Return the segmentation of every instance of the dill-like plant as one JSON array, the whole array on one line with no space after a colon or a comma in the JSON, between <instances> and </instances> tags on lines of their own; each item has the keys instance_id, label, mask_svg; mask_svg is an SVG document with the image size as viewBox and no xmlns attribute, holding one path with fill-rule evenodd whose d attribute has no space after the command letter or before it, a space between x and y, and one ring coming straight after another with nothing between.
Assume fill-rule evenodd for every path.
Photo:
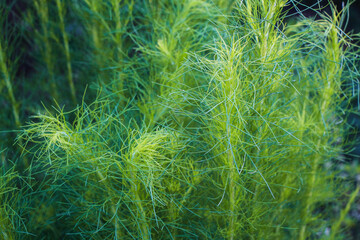
<instances>
[{"instance_id":1,"label":"dill-like plant","mask_svg":"<svg viewBox=\"0 0 360 240\"><path fill-rule=\"evenodd\" d=\"M186 139L181 137L180 134L168 128L149 129L140 127L131 120L126 119L127 109L119 112L115 109L109 108L109 101L97 101L90 107L83 105L75 111L76 117L72 125L65 120L65 114L61 109L56 116L47 114L38 116L37 121L30 125L22 137L28 142L37 142L35 157L43 160L41 167L45 166L47 175L53 175L52 180L57 184L52 184L53 191L58 192L65 195L62 211L69 213L70 220L75 227L74 231L84 237L109 238L122 239L131 237L137 239L151 239L152 234L156 235L153 229L170 228L168 221L175 221L174 217L160 213L164 210L173 214L180 206L175 204L168 210L171 201L179 201L170 194L179 194L176 187L187 183L187 176L174 175L170 173L180 173L188 167L182 153L186 146Z\"/></svg>"},{"instance_id":2,"label":"dill-like plant","mask_svg":"<svg viewBox=\"0 0 360 240\"><path fill-rule=\"evenodd\" d=\"M358 96L358 46L353 42L356 37L343 31L349 5L340 11L330 2L330 14L315 8L316 18L305 18L300 11L295 19L286 13L291 8L297 9L296 1L274 0L215 0L105 0L53 1L37 0L30 3L24 19L27 29L22 37L35 46L28 54L36 60L30 80L43 77L44 89L37 90L56 100L53 108L46 101L41 108L36 102L30 107L26 98L17 100L12 80L16 64L9 50L12 46L6 35L0 35L0 65L1 77L0 88L11 105L16 128L26 121L19 116L35 115L25 126L15 142L22 150L19 162L25 157L29 163L10 168L1 152L0 197L5 204L0 209L0 235L6 239L305 239L348 239L347 219L360 191L341 176L344 171L338 168L342 156L350 152L351 142L344 136L353 131L347 122L348 107ZM26 114L21 113L18 102L23 102ZM91 86L80 100L79 93L85 92L85 85ZM63 104L72 100L73 111ZM4 21L2 31L9 30ZM27 208L20 209L24 201ZM18 159L16 154L9 159Z\"/></svg>"}]
</instances>

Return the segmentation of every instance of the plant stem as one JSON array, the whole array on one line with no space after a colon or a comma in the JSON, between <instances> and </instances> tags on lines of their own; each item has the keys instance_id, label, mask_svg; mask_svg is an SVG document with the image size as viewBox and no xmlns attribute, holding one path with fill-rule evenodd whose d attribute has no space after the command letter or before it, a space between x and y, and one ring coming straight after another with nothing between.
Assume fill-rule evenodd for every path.
<instances>
[{"instance_id":1,"label":"plant stem","mask_svg":"<svg viewBox=\"0 0 360 240\"><path fill-rule=\"evenodd\" d=\"M123 239L123 235L121 230L120 232L120 225L116 217L117 213L117 211L114 203L111 200L111 205L110 207L111 213L114 217L115 235L115 239ZM99 181L99 182L103 182L105 187L106 187L109 193L110 193L114 191L106 184L107 182L107 180L99 170L98 168L96 171L96 172L100 180Z\"/></svg>"},{"instance_id":2,"label":"plant stem","mask_svg":"<svg viewBox=\"0 0 360 240\"><path fill-rule=\"evenodd\" d=\"M360 186L359 185L351 195L349 200L345 208L341 211L339 219L336 221L331 230L330 240L334 240L337 233L341 225L349 211L359 192L360 188Z\"/></svg>"},{"instance_id":3,"label":"plant stem","mask_svg":"<svg viewBox=\"0 0 360 240\"><path fill-rule=\"evenodd\" d=\"M140 184L136 181L137 176L136 178L137 171L135 167L132 167L131 171L133 182L131 185L131 190L134 196L134 202L137 207L139 211L138 213L140 216L140 225L141 235L143 240L149 240L150 238L149 232L148 231L149 227L147 223L146 216L146 214L142 205L142 201L139 195Z\"/></svg>"},{"instance_id":4,"label":"plant stem","mask_svg":"<svg viewBox=\"0 0 360 240\"><path fill-rule=\"evenodd\" d=\"M3 74L6 87L7 87L8 93L12 107L12 110L15 122L17 128L20 128L21 125L19 117L19 106L18 102L17 102L14 94L13 89L10 78L10 76L7 65L6 64L6 59L5 54L3 50L1 40L0 42L0 69Z\"/></svg>"},{"instance_id":5,"label":"plant stem","mask_svg":"<svg viewBox=\"0 0 360 240\"><path fill-rule=\"evenodd\" d=\"M235 224L236 220L235 209L235 197L234 182L234 178L235 168L233 160L235 158L229 149L227 155L229 162L230 169L229 182L229 193L230 197L229 201L230 207L230 215L231 213L229 227L230 228L229 233L229 239L232 240L234 239L235 231Z\"/></svg>"},{"instance_id":6,"label":"plant stem","mask_svg":"<svg viewBox=\"0 0 360 240\"><path fill-rule=\"evenodd\" d=\"M58 9L58 13L60 21L60 26L63 38L63 42L65 50L65 54L67 63L67 75L70 87L71 95L73 102L76 106L77 101L76 100L76 92L73 80L72 70L71 63L71 58L69 46L69 42L67 34L65 30L64 15L63 10L63 6L60 0L56 0L57 7Z\"/></svg>"},{"instance_id":7,"label":"plant stem","mask_svg":"<svg viewBox=\"0 0 360 240\"><path fill-rule=\"evenodd\" d=\"M225 103L226 115L226 138L228 142L227 145L228 145L227 154L227 158L229 170L229 190L228 188L229 194L230 213L229 232L229 240L233 240L235 235L235 223L237 219L235 212L235 204L236 206L235 199L235 176L238 174L236 170L235 162L236 160L232 149L231 136L231 125L230 127L231 120L231 115L232 114L227 111L231 111L231 103L229 107L227 105L229 103Z\"/></svg>"},{"instance_id":8,"label":"plant stem","mask_svg":"<svg viewBox=\"0 0 360 240\"><path fill-rule=\"evenodd\" d=\"M120 1L116 0L115 0L113 4L114 11L115 15L115 27L116 31L115 36L115 41L117 53L118 60L121 60L122 58L122 26L120 10ZM120 62L119 62L120 64L122 63Z\"/></svg>"},{"instance_id":9,"label":"plant stem","mask_svg":"<svg viewBox=\"0 0 360 240\"><path fill-rule=\"evenodd\" d=\"M303 224L301 227L299 236L299 240L305 240L307 236L306 237L306 232L308 216L311 214L310 211L311 204L310 200L312 199L313 191L313 189L315 185L316 175L318 164L319 161L321 157L316 157L314 162L313 163L310 180L310 182L308 185L308 190L306 195L305 206L303 209L302 213L303 217ZM318 144L321 144L321 141L319 140Z\"/></svg>"},{"instance_id":10,"label":"plant stem","mask_svg":"<svg viewBox=\"0 0 360 240\"><path fill-rule=\"evenodd\" d=\"M329 109L330 104L335 92L338 90L336 84L336 80L341 78L341 68L338 67L339 61L340 61L341 47L338 36L338 31L336 26L338 22L337 16L334 12L333 17L333 21L330 26L330 30L328 36L328 40L326 44L324 68L322 70L320 76L320 80L324 81L324 89L321 93L320 97L321 105L319 109L318 121L321 122L323 117L328 115ZM306 234L306 230L308 217L311 213L311 204L310 200L312 199L314 188L316 181L316 175L318 167L323 157L321 154L317 154L313 163L313 168L311 173L310 182L308 186L308 191L306 196L305 205L302 212L303 218L303 224L300 231L299 239L303 240L307 237ZM320 138L318 141L316 146L319 148L326 145L328 140L327 138ZM320 132L319 130L318 135L324 135L327 131L326 127L320 127Z\"/></svg>"},{"instance_id":11,"label":"plant stem","mask_svg":"<svg viewBox=\"0 0 360 240\"><path fill-rule=\"evenodd\" d=\"M49 75L50 81L50 85L52 93L51 92L52 96L56 101L59 100L59 95L58 93L56 84L55 79L54 69L52 55L52 50L50 42L50 38L47 26L50 20L49 21L49 16L47 2L46 0L40 0L35 2L35 6L40 16L40 19L42 31L42 40L44 44L44 51L43 49L44 58L47 70Z\"/></svg>"},{"instance_id":12,"label":"plant stem","mask_svg":"<svg viewBox=\"0 0 360 240\"><path fill-rule=\"evenodd\" d=\"M103 65L102 60L102 55L101 51L103 50L100 38L99 36L101 31L99 31L99 29L101 25L97 20L93 19L92 19L91 23L90 30L92 37L95 55L97 63L99 66L100 69ZM100 3L96 0L95 0L86 1L86 2L93 13L94 14L101 14L100 9L101 6L97 3ZM93 18L96 16L92 16Z\"/></svg>"}]
</instances>

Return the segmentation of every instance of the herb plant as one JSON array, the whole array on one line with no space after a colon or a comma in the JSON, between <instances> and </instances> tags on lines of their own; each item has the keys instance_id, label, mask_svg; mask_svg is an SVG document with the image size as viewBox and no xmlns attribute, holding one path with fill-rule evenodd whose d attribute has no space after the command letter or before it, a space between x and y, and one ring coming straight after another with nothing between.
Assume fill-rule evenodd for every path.
<instances>
[{"instance_id":1,"label":"herb plant","mask_svg":"<svg viewBox=\"0 0 360 240\"><path fill-rule=\"evenodd\" d=\"M0 236L5 239L296 239L349 239L351 225L356 224L349 214L358 199L359 189L350 178L344 178L340 165L350 166L342 157L350 153L356 143L346 136L357 131L347 121L358 96L358 56L357 35L344 32L349 4L339 9L330 1L326 10L313 9L316 17L305 17L299 9L295 18L288 11L299 8L296 1L274 0L213 1L203 0L108 0L104 1L86 0L37 0L26 4L27 11L16 16L23 21L11 21L15 6L1 2L0 66L1 77L0 88L1 97L9 106L3 116L13 120L2 133L14 141L2 141L1 157L0 198L4 204L0 208ZM34 92L44 93L44 98L31 94L22 98L20 91L30 91L22 81L41 84ZM29 74L19 74L22 58L33 59ZM32 47L20 54L11 49L20 44Z\"/></svg>"}]
</instances>

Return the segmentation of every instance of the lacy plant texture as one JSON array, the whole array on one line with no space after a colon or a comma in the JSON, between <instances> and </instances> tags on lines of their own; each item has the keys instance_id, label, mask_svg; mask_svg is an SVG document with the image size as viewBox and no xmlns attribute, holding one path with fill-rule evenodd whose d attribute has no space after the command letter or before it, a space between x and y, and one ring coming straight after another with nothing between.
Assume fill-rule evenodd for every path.
<instances>
[{"instance_id":1,"label":"lacy plant texture","mask_svg":"<svg viewBox=\"0 0 360 240\"><path fill-rule=\"evenodd\" d=\"M301 3L283 0L176 0L55 0L37 0L23 3L27 10L18 14L14 5L1 1L0 68L0 97L5 104L0 122L5 126L1 142L0 209L0 239L257 239L351 239L351 228L357 223L350 213L356 208L359 192L353 177L360 173L360 168L343 157L353 153L355 129L349 124L348 117L358 109L358 56L357 35L344 32L350 5L345 5L339 10L331 1L321 8L320 3L313 6L314 17L305 17L299 8ZM27 59L32 61L26 74L20 74ZM23 46L29 51L19 52L16 46Z\"/></svg>"}]
</instances>

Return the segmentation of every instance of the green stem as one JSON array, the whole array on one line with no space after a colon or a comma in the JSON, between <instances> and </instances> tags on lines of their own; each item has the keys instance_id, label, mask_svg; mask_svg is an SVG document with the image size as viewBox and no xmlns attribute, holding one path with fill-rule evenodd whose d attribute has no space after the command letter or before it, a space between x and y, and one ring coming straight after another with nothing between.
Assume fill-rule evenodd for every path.
<instances>
[{"instance_id":1,"label":"green stem","mask_svg":"<svg viewBox=\"0 0 360 240\"><path fill-rule=\"evenodd\" d=\"M0 41L0 68L3 74L6 87L7 87L8 93L12 107L12 110L16 126L17 126L19 129L21 125L19 117L19 111L18 106L19 106L18 102L17 102L14 94L12 85L10 79L10 77L7 66L6 65L6 60L5 56L3 52L2 44Z\"/></svg>"},{"instance_id":2,"label":"green stem","mask_svg":"<svg viewBox=\"0 0 360 240\"><path fill-rule=\"evenodd\" d=\"M306 233L307 223L310 213L311 208L311 204L310 200L312 199L313 191L313 189L315 185L316 177L316 173L318 165L318 163L321 157L316 157L314 162L313 163L313 168L311 173L310 182L308 186L308 189L305 202L305 206L303 209L302 213L303 217L302 216L303 221L303 225L301 227L299 236L299 240L305 240L307 236ZM319 139L319 143L317 144L321 144Z\"/></svg>"},{"instance_id":3,"label":"green stem","mask_svg":"<svg viewBox=\"0 0 360 240\"><path fill-rule=\"evenodd\" d=\"M115 215L117 215L117 212L115 204L114 205L113 200L110 207L111 214L114 216L115 235L116 238L114 239L123 239L123 234L121 230L120 225ZM96 171L96 172L99 178L99 182L103 182L105 187L106 187L108 192L110 193L114 191L106 184L107 182L107 180L99 170L98 168Z\"/></svg>"},{"instance_id":4,"label":"green stem","mask_svg":"<svg viewBox=\"0 0 360 240\"><path fill-rule=\"evenodd\" d=\"M359 192L360 188L360 186L358 186L355 191L351 194L350 198L345 208L341 211L339 219L336 221L331 230L330 240L334 240L336 235L338 232L341 225L349 211L351 206L355 200Z\"/></svg>"},{"instance_id":5,"label":"green stem","mask_svg":"<svg viewBox=\"0 0 360 240\"><path fill-rule=\"evenodd\" d=\"M52 52L51 45L49 39L49 35L47 26L49 21L48 10L47 1L43 0L38 0L40 1L35 2L35 6L37 9L39 16L40 14L41 25L43 33L42 40L44 44L44 58L47 70L49 75L50 81L50 87L52 92L52 96L55 100L59 100L59 96L55 80L54 70L52 58Z\"/></svg>"},{"instance_id":6,"label":"green stem","mask_svg":"<svg viewBox=\"0 0 360 240\"><path fill-rule=\"evenodd\" d=\"M137 171L135 167L132 167L131 171L132 173L132 179L134 180L131 186L132 193L134 194L134 202L136 206L139 211L138 213L140 216L140 230L142 235L142 239L144 240L148 240L151 239L148 231L149 227L147 223L146 217L146 213L145 212L142 204L142 200L140 196L139 195L140 184L136 180Z\"/></svg>"},{"instance_id":7,"label":"green stem","mask_svg":"<svg viewBox=\"0 0 360 240\"><path fill-rule=\"evenodd\" d=\"M60 21L60 26L63 38L63 42L65 50L65 54L67 63L67 76L69 83L71 94L72 99L74 104L76 105L77 101L76 100L76 92L73 80L71 62L71 57L70 53L68 37L66 32L65 29L64 19L63 6L60 1L61 0L56 0L57 7L58 9L58 13Z\"/></svg>"},{"instance_id":8,"label":"green stem","mask_svg":"<svg viewBox=\"0 0 360 240\"><path fill-rule=\"evenodd\" d=\"M234 175L235 167L233 161L233 156L230 150L229 150L227 155L229 162L229 166L231 166L230 170L229 183L229 192L230 200L229 198L230 207L230 211L231 217L230 215L229 230L229 239L232 240L234 239L235 233L235 224L236 220L235 209L235 200L234 181Z\"/></svg>"},{"instance_id":9,"label":"green stem","mask_svg":"<svg viewBox=\"0 0 360 240\"><path fill-rule=\"evenodd\" d=\"M231 131L230 122L231 120L229 115L227 111L229 111L229 109L227 105L226 107L226 113L227 117L226 122L226 128L228 143L227 158L229 170L230 171L229 176L229 190L228 188L230 200L229 201L230 206L229 207L230 212L229 229L229 240L233 240L235 236L235 225L237 218L236 220L235 207L235 177L237 173L235 163L234 161L236 161L232 148L231 141L231 135L230 137Z\"/></svg>"},{"instance_id":10,"label":"green stem","mask_svg":"<svg viewBox=\"0 0 360 240\"><path fill-rule=\"evenodd\" d=\"M141 219L141 226L142 238L143 240L147 240L150 239L149 233L148 231L149 227L148 226L144 209L141 202L142 202L141 197L140 199L139 193L136 186L135 188L134 186L133 190L135 195L135 202L137 206L140 211Z\"/></svg>"}]
</instances>

